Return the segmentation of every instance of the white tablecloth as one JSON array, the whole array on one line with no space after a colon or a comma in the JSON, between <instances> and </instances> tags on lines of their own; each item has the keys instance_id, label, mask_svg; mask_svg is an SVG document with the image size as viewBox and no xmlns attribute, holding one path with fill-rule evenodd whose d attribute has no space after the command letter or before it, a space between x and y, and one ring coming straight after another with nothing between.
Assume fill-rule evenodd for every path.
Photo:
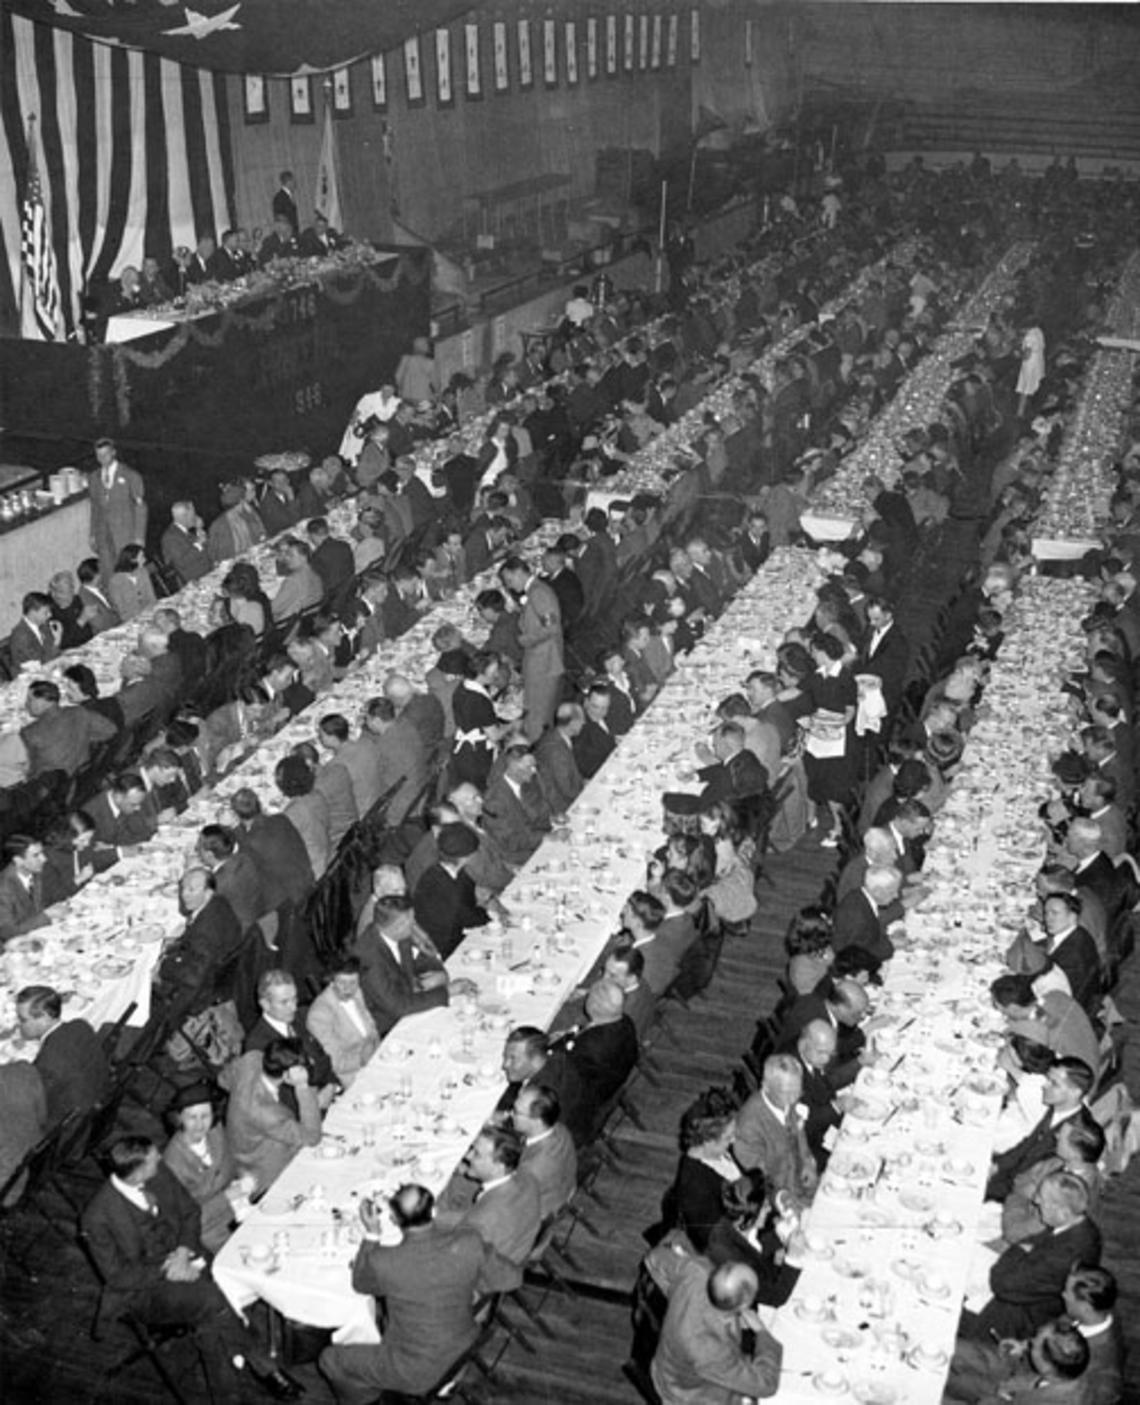
<instances>
[{"instance_id":1,"label":"white tablecloth","mask_svg":"<svg viewBox=\"0 0 1140 1405\"><path fill-rule=\"evenodd\" d=\"M433 1011L404 1020L326 1118L321 1147L301 1151L218 1256L213 1267L218 1283L237 1307L261 1296L292 1319L338 1328L339 1340L376 1340L370 1304L350 1289L349 1266L356 1244L348 1233L361 1193L389 1192L410 1179L439 1192L504 1089L498 1065L506 1032L518 1023L546 1027L617 929L620 909L630 891L643 885L647 858L661 838L661 794L691 778L694 746L718 701L753 667L772 665L785 625L808 618L822 574L812 553L786 548L775 552L667 684L572 808L569 838L547 839L503 895L513 921L505 937L497 927L472 932L447 964L451 973L479 984L475 1017L463 1021L454 1009ZM268 1267L244 1262L253 1246L274 1244L282 1233L288 1238L287 1252ZM410 1080L410 1099L398 1098L401 1079ZM470 1032L471 1051L463 1049L464 1028ZM375 1129L375 1146L367 1144L367 1128Z\"/></svg>"},{"instance_id":2,"label":"white tablecloth","mask_svg":"<svg viewBox=\"0 0 1140 1405\"><path fill-rule=\"evenodd\" d=\"M845 1116L831 1163L805 1225L826 1249L823 1256L808 1252L797 1288L771 1327L785 1349L780 1401L816 1403L828 1393L820 1372L836 1372L861 1400L895 1401L899 1405L938 1405L964 1299L970 1282L996 1117L1006 1080L993 1072L1003 1026L989 999L989 984L1003 971L1002 957L1033 897L1032 878L1044 855L1036 809L1049 790L1048 760L1067 740L1058 683L1080 651L1079 620L1090 597L1085 583L1029 579L1006 617L1006 634L960 768L939 818L923 874L931 895L907 917L907 940L891 963L875 1005L873 1043L879 1066L861 1073L855 1091L869 1117Z\"/></svg>"}]
</instances>

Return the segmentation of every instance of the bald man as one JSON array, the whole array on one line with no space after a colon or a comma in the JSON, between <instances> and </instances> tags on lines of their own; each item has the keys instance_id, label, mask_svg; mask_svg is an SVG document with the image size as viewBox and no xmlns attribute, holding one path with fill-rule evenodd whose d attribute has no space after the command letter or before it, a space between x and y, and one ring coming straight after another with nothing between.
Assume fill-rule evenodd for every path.
<instances>
[{"instance_id":1,"label":"bald man","mask_svg":"<svg viewBox=\"0 0 1140 1405\"><path fill-rule=\"evenodd\" d=\"M446 731L446 717L442 703L433 693L419 693L405 676L393 673L386 678L383 688L385 697L392 703L398 717L403 718L413 726L421 739L429 764L438 756Z\"/></svg>"},{"instance_id":2,"label":"bald man","mask_svg":"<svg viewBox=\"0 0 1140 1405\"><path fill-rule=\"evenodd\" d=\"M809 1148L821 1173L825 1169L832 1139L827 1135L840 1124L841 1116L835 1104L836 1090L828 1073L835 1062L838 1038L836 1028L826 1019L811 1020L804 1028L797 1043L796 1055L801 1066L803 1082L801 1100L808 1110L805 1120L805 1134Z\"/></svg>"},{"instance_id":3,"label":"bald man","mask_svg":"<svg viewBox=\"0 0 1140 1405\"><path fill-rule=\"evenodd\" d=\"M650 1374L663 1402L700 1401L726 1405L742 1396L755 1399L772 1397L778 1388L783 1346L768 1333L752 1306L759 1286L755 1271L742 1263L728 1263L709 1271L706 1261L663 1248L654 1250L648 1263L655 1280L668 1296L669 1304ZM745 1333L751 1334L747 1347Z\"/></svg>"},{"instance_id":4,"label":"bald man","mask_svg":"<svg viewBox=\"0 0 1140 1405\"><path fill-rule=\"evenodd\" d=\"M824 1020L834 1028L837 1039L836 1059L829 1068L829 1077L835 1089L841 1089L854 1081L861 1065L860 1059L865 1046L865 1035L860 1027L869 1014L869 999L863 986L854 979L844 978L833 982L830 994L824 995L814 992L798 998L788 1012L776 1042L776 1053L796 1053L800 1036L809 1022L816 1019Z\"/></svg>"},{"instance_id":5,"label":"bald man","mask_svg":"<svg viewBox=\"0 0 1140 1405\"><path fill-rule=\"evenodd\" d=\"M636 1065L639 1053L638 1037L633 1021L624 1011L624 992L617 983L604 977L592 986L586 995L585 1010L587 1024L569 1047L568 1057L580 1079L584 1092L582 1115L589 1118L591 1126L606 1109L608 1103L617 1094Z\"/></svg>"}]
</instances>

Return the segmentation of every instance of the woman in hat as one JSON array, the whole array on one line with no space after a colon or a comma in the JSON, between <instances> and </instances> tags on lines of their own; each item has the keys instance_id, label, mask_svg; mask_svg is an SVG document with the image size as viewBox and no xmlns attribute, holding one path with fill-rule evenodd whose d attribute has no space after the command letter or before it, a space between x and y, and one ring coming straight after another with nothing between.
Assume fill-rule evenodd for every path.
<instances>
[{"instance_id":1,"label":"woman in hat","mask_svg":"<svg viewBox=\"0 0 1140 1405\"><path fill-rule=\"evenodd\" d=\"M238 1176L223 1126L216 1125L209 1090L202 1084L181 1090L170 1112L177 1126L163 1153L164 1163L201 1208L201 1243L212 1253L217 1252L228 1239L236 1219L236 1210L251 1188Z\"/></svg>"}]
</instances>

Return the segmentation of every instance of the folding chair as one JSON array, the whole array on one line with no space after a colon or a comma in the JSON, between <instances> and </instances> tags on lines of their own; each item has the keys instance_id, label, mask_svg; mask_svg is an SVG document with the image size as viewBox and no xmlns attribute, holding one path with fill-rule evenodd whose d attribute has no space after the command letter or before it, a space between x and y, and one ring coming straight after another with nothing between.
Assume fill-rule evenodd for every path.
<instances>
[{"instance_id":1,"label":"folding chair","mask_svg":"<svg viewBox=\"0 0 1140 1405\"><path fill-rule=\"evenodd\" d=\"M207 1400L213 1405L215 1398L198 1325L193 1323L162 1325L147 1324L136 1312L128 1309L116 1318L134 1337L137 1346L103 1372L96 1387L94 1398L98 1398L106 1384L120 1376L144 1359L149 1361L162 1383L166 1396L178 1405L197 1405L197 1398L188 1397L180 1387L176 1369L165 1359L170 1347L177 1342L189 1342L194 1348L204 1381ZM78 1241L87 1262L101 1289L106 1289L106 1281L85 1232L79 1230ZM93 1341L102 1341L101 1312L98 1308L89 1333Z\"/></svg>"}]
</instances>

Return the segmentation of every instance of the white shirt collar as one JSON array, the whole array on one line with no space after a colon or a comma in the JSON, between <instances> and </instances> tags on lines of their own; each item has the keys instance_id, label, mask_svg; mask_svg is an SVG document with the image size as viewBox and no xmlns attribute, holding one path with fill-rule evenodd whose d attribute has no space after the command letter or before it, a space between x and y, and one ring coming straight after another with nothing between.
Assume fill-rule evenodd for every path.
<instances>
[{"instance_id":1,"label":"white shirt collar","mask_svg":"<svg viewBox=\"0 0 1140 1405\"><path fill-rule=\"evenodd\" d=\"M781 1126L786 1125L787 1115L787 1111L779 1108L772 1104L765 1093L761 1089L761 1096L764 1103Z\"/></svg>"},{"instance_id":2,"label":"white shirt collar","mask_svg":"<svg viewBox=\"0 0 1140 1405\"><path fill-rule=\"evenodd\" d=\"M483 1183L478 1194L477 1199L481 1197L491 1190L507 1183L512 1178L511 1173L487 1181Z\"/></svg>"},{"instance_id":3,"label":"white shirt collar","mask_svg":"<svg viewBox=\"0 0 1140 1405\"><path fill-rule=\"evenodd\" d=\"M1110 1313L1102 1323L1089 1325L1080 1323L1075 1324L1079 1334L1087 1340L1102 1335L1111 1329L1114 1319Z\"/></svg>"},{"instance_id":4,"label":"white shirt collar","mask_svg":"<svg viewBox=\"0 0 1140 1405\"><path fill-rule=\"evenodd\" d=\"M537 1145L546 1140L553 1134L554 1127L549 1127L537 1135L526 1138L526 1144L528 1147Z\"/></svg>"},{"instance_id":5,"label":"white shirt collar","mask_svg":"<svg viewBox=\"0 0 1140 1405\"><path fill-rule=\"evenodd\" d=\"M110 1181L115 1190L137 1208L148 1214L157 1214L157 1208L147 1197L143 1188L130 1184L112 1173Z\"/></svg>"}]
</instances>

